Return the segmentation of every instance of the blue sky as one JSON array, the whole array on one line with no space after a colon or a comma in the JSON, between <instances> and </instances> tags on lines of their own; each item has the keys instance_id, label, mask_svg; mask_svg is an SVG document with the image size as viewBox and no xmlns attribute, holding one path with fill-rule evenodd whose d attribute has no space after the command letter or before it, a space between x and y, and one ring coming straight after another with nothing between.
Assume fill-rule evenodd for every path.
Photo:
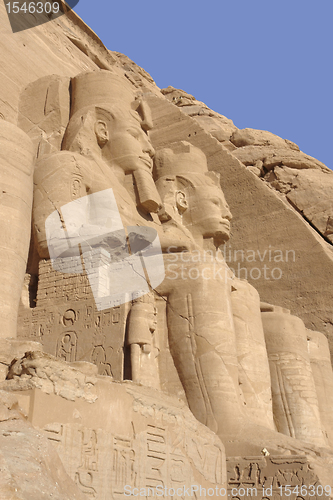
<instances>
[{"instance_id":1,"label":"blue sky","mask_svg":"<svg viewBox=\"0 0 333 500\"><path fill-rule=\"evenodd\" d=\"M108 48L125 54L151 74L159 87L163 88L169 85L182 89L204 102L212 109L232 119L238 128L248 127L266 130L297 143L302 151L317 158L333 169L332 135L333 131L332 121L333 103L332 93L333 33L333 0L302 1L298 0L208 0L204 1L172 0L165 1L155 0L81 0L74 9L97 34Z\"/></svg>"}]
</instances>

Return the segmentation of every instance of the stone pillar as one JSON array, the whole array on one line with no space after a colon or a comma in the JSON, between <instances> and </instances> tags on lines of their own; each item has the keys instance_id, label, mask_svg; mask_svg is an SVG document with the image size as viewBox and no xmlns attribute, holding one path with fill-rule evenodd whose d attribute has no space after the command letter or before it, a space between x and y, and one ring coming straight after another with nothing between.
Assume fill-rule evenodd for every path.
<instances>
[{"instance_id":1,"label":"stone pillar","mask_svg":"<svg viewBox=\"0 0 333 500\"><path fill-rule=\"evenodd\" d=\"M272 384L273 412L276 425L279 432L319 446L328 446L321 422L317 395L308 352L306 328L302 320L295 316L291 315L289 311L280 307L263 304L262 309L262 318L270 366Z\"/></svg>"},{"instance_id":2,"label":"stone pillar","mask_svg":"<svg viewBox=\"0 0 333 500\"><path fill-rule=\"evenodd\" d=\"M30 241L33 188L33 146L31 140L21 129L6 121L0 121L0 220L1 240L0 247L1 285L0 293L1 311L1 321L0 338L16 337L18 309L25 273Z\"/></svg>"},{"instance_id":3,"label":"stone pillar","mask_svg":"<svg viewBox=\"0 0 333 500\"><path fill-rule=\"evenodd\" d=\"M330 444L333 448L333 416L332 412L333 406L333 374L329 346L327 338L323 333L315 331L307 330L307 335L308 347L311 365L318 398L319 408L321 420L326 432Z\"/></svg>"}]
</instances>

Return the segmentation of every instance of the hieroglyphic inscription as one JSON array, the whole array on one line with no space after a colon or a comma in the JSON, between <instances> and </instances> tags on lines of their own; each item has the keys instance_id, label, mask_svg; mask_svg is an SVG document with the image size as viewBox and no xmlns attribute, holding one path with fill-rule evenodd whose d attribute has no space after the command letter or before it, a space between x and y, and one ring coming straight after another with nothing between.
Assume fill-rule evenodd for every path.
<instances>
[{"instance_id":1,"label":"hieroglyphic inscription","mask_svg":"<svg viewBox=\"0 0 333 500\"><path fill-rule=\"evenodd\" d=\"M47 436L47 437L57 449L61 448L61 444L63 447L64 428L64 425L56 423L54 424L50 424L45 427L44 430Z\"/></svg>"},{"instance_id":2,"label":"hieroglyphic inscription","mask_svg":"<svg viewBox=\"0 0 333 500\"><path fill-rule=\"evenodd\" d=\"M74 480L78 487L81 492L85 494L87 498L97 498L97 492L95 488L93 486L93 477L92 473L88 472L83 472L79 471L81 472L76 472Z\"/></svg>"},{"instance_id":3,"label":"hieroglyphic inscription","mask_svg":"<svg viewBox=\"0 0 333 500\"><path fill-rule=\"evenodd\" d=\"M112 489L113 497L124 496L124 487L127 485L137 485L137 467L135 451L134 452L132 439L116 436L113 439L113 450L112 473Z\"/></svg>"},{"instance_id":4,"label":"hieroglyphic inscription","mask_svg":"<svg viewBox=\"0 0 333 500\"><path fill-rule=\"evenodd\" d=\"M294 500L298 497L304 499L311 498L313 499L321 497L316 492L325 493L321 486L317 476L312 469L305 456L285 457L272 457L255 457L239 459L227 459L228 487L230 496L238 497L230 493L239 490L252 493L244 496L245 499L253 498L257 499L266 498L268 494L272 498L287 498ZM305 494L300 496L300 491L296 487L302 487ZM290 494L288 488L292 488ZM310 486L315 488L310 490Z\"/></svg>"},{"instance_id":5,"label":"hieroglyphic inscription","mask_svg":"<svg viewBox=\"0 0 333 500\"><path fill-rule=\"evenodd\" d=\"M81 469L93 472L98 470L98 454L97 433L95 430L85 429L80 430L82 437L81 459L80 468Z\"/></svg>"},{"instance_id":6,"label":"hieroglyphic inscription","mask_svg":"<svg viewBox=\"0 0 333 500\"><path fill-rule=\"evenodd\" d=\"M112 499L125 500L125 486L128 485L132 488L172 488L176 490L189 488L195 483L193 466L200 473L207 471L211 464L216 464L215 447L207 442L205 447L200 448L200 439L193 435L191 440L189 431L186 443L194 442L197 449L196 453L200 455L200 463L193 450L188 454L189 446L185 449L185 441L181 443L177 437L178 433L168 427L160 425L147 424L146 430L132 436L123 436L111 433L101 429L89 429L79 424L67 424L53 423L46 426L44 430L48 438L56 447L66 471L74 481L87 499L108 500ZM206 487L223 484L221 482L207 481ZM173 500L186 499L182 496L176 496ZM213 462L210 457L209 446L214 457ZM195 459L198 464L198 470L193 463ZM216 476L216 468L211 475Z\"/></svg>"},{"instance_id":7,"label":"hieroglyphic inscription","mask_svg":"<svg viewBox=\"0 0 333 500\"><path fill-rule=\"evenodd\" d=\"M21 308L19 321L18 338L34 340L42 343L46 352L69 362L78 361L88 361L96 364L100 375L111 376L116 380L124 380L124 341L128 307L125 303L103 311L97 311L87 275L63 274L53 270L50 261L40 261L40 268L37 301L36 307L29 309Z\"/></svg>"},{"instance_id":8,"label":"hieroglyphic inscription","mask_svg":"<svg viewBox=\"0 0 333 500\"><path fill-rule=\"evenodd\" d=\"M224 451L221 445L209 443L205 438L190 432L186 429L179 432L173 444L173 448L176 449L180 447L183 447L188 455L193 461L196 467L206 479L206 480L215 484L222 484L225 479L225 469L223 468L224 456Z\"/></svg>"},{"instance_id":9,"label":"hieroglyphic inscription","mask_svg":"<svg viewBox=\"0 0 333 500\"><path fill-rule=\"evenodd\" d=\"M89 498L97 498L97 492L95 487L96 483L96 478L94 477L98 471L98 444L97 433L95 430L87 429L80 429L79 431L81 435L80 462L78 469L75 473L75 480L80 490Z\"/></svg>"},{"instance_id":10,"label":"hieroglyphic inscription","mask_svg":"<svg viewBox=\"0 0 333 500\"><path fill-rule=\"evenodd\" d=\"M93 499L98 497L97 493L100 488L99 473L99 431L84 428L78 424L74 425L54 423L46 426L44 430L48 439L55 445L66 471L75 482L80 490L85 494L86 498Z\"/></svg>"},{"instance_id":11,"label":"hieroglyphic inscription","mask_svg":"<svg viewBox=\"0 0 333 500\"><path fill-rule=\"evenodd\" d=\"M165 467L167 455L166 438L166 428L148 425L147 436L147 450L146 475L147 487L156 488L157 485L161 485L164 487L167 479L166 472L166 467Z\"/></svg>"},{"instance_id":12,"label":"hieroglyphic inscription","mask_svg":"<svg viewBox=\"0 0 333 500\"><path fill-rule=\"evenodd\" d=\"M56 357L63 360L68 362L72 362L76 361L77 347L77 337L75 332L67 331L65 333L60 335L57 342Z\"/></svg>"}]
</instances>

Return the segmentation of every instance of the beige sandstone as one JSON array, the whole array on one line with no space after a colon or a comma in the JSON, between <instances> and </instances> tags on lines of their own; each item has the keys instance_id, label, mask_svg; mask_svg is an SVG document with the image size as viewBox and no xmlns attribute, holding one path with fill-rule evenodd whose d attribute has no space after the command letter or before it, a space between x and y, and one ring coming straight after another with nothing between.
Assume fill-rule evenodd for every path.
<instances>
[{"instance_id":1,"label":"beige sandstone","mask_svg":"<svg viewBox=\"0 0 333 500\"><path fill-rule=\"evenodd\" d=\"M298 256L292 266L282 262L283 277L279 280L267 283L263 277L251 282L259 291L263 300L286 307L305 321L307 327L323 331L329 338L331 331L331 293L325 284L326 278L331 275L331 253L320 238L316 243L313 237L309 246L304 246L304 241L308 239L308 230L303 229L300 221L290 215L288 208L276 203L273 193L268 192L263 183L259 184L249 178L239 162L235 162L231 156L223 155L225 159L225 174L222 178L223 187L233 213L233 229L232 250L252 249L262 255L268 249L266 245L257 245L259 232L263 241L270 241L273 248L281 249L281 239L279 235L284 234L286 226L290 228L288 249L294 250ZM55 75L68 78L84 70L103 69L112 69L119 74L125 74L126 80L131 81L134 88L140 92L150 92L156 96L163 97L149 75L124 56L107 50L93 32L72 12L66 17L62 16L53 22L12 35L5 11L5 6L1 4L1 47L2 101L0 105L0 114L16 125L20 96L25 87L40 78ZM189 101L200 107L190 120L182 121L184 130L192 127L193 120L203 108L205 115L230 129L230 137L237 129L232 122L193 99ZM178 107L180 114L174 114L168 111L172 123L171 115L178 120L190 106ZM302 299L289 291L299 288L302 281ZM224 141L224 145L235 150L236 146L229 141ZM245 262L239 267L244 267L250 271L253 265ZM188 134L177 135L176 139L189 139ZM271 231L273 222L269 214L276 214L274 219L275 231ZM176 98L182 96L183 92L174 89ZM318 289L322 290L321 300L315 295ZM209 153L209 139L205 139L207 153ZM305 269L317 270L309 276ZM215 123L213 129L218 133L219 126ZM330 220L327 215L327 229L329 232ZM260 225L253 226L253 220L258 220ZM201 124L198 129L194 126L193 134L201 128ZM297 152L294 145L289 151ZM257 258L256 267L261 267ZM40 105L44 109L45 100ZM45 132L43 142L47 140ZM235 201L241 199L242 203Z\"/></svg>"},{"instance_id":2,"label":"beige sandstone","mask_svg":"<svg viewBox=\"0 0 333 500\"><path fill-rule=\"evenodd\" d=\"M193 485L200 485L206 488L213 487L226 488L226 465L224 448L218 437L195 419L185 404L174 397L169 396L158 391L129 382L120 384L113 382L108 377L99 377L94 388L96 399L92 402L80 398L73 401L60 395L45 393L44 389L33 388L22 392L17 392L21 405L25 406L35 429L53 446L61 459L68 474L76 484L84 498L96 498L100 500L124 497L124 487L144 489L160 487L165 488L189 488Z\"/></svg>"},{"instance_id":3,"label":"beige sandstone","mask_svg":"<svg viewBox=\"0 0 333 500\"><path fill-rule=\"evenodd\" d=\"M327 338L332 336L331 170L300 151L296 144L264 131L238 128L228 119L212 111L189 94L171 87L160 91L150 76L124 55L108 51L93 32L72 12L51 22L12 36L1 4L2 81L0 85L1 139L1 177L6 188L1 198L3 245L0 256L4 279L1 298L3 320L0 345L2 458L1 498L95 498L99 500L124 497L124 486L181 488L193 485L209 488L271 487L278 496L278 486L320 485L333 487L332 415L333 377ZM254 277L250 270L267 264L282 271L280 275ZM252 260L244 257L251 250Z\"/></svg>"},{"instance_id":4,"label":"beige sandstone","mask_svg":"<svg viewBox=\"0 0 333 500\"><path fill-rule=\"evenodd\" d=\"M67 474L53 446L44 434L34 428L26 420L26 416L20 409L16 397L1 390L0 423L0 442L1 452L0 457L1 465L0 484L1 500L27 500L52 498L58 500L83 500L83 496Z\"/></svg>"},{"instance_id":5,"label":"beige sandstone","mask_svg":"<svg viewBox=\"0 0 333 500\"><path fill-rule=\"evenodd\" d=\"M331 387L333 383L332 367L331 362L328 342L325 336L320 332L315 332L307 329L307 339L310 361L318 398L319 408L321 420L326 430L328 439L331 444L332 440L332 412Z\"/></svg>"},{"instance_id":6,"label":"beige sandstone","mask_svg":"<svg viewBox=\"0 0 333 500\"><path fill-rule=\"evenodd\" d=\"M327 445L326 436L321 424L318 399L308 351L306 331L304 324L299 318L292 316L290 312L281 308L263 304L261 308L262 312L262 320L271 372L273 407L273 411L277 429L283 433L299 439L306 439L323 446Z\"/></svg>"},{"instance_id":7,"label":"beige sandstone","mask_svg":"<svg viewBox=\"0 0 333 500\"><path fill-rule=\"evenodd\" d=\"M156 149L176 140L185 140L202 149L206 153L209 169L220 173L222 187L233 215L231 240L226 246L226 256L229 266L235 270L239 279L247 278L258 290L262 299L289 309L295 314L300 316L309 328L321 330L331 339L331 312L332 249L306 221L285 199L263 184L261 180L251 172L230 152L209 135L189 117L184 115L180 109L153 96L147 98L152 111L154 128L151 132L152 143ZM297 153L292 145L291 154ZM269 270L265 277L265 264ZM320 297L315 291L321 290ZM275 275L270 274L276 268ZM252 278L251 269L255 270ZM295 289L301 292L295 294Z\"/></svg>"}]
</instances>

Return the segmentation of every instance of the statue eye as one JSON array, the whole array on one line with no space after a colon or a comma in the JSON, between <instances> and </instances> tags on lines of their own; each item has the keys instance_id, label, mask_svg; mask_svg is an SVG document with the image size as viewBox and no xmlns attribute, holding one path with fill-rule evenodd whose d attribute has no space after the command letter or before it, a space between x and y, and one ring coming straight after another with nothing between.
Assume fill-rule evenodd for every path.
<instances>
[{"instance_id":1,"label":"statue eye","mask_svg":"<svg viewBox=\"0 0 333 500\"><path fill-rule=\"evenodd\" d=\"M132 129L129 129L126 131L136 139L139 139L140 137L140 132L142 132L138 130L133 128L134 129L130 128Z\"/></svg>"}]
</instances>

